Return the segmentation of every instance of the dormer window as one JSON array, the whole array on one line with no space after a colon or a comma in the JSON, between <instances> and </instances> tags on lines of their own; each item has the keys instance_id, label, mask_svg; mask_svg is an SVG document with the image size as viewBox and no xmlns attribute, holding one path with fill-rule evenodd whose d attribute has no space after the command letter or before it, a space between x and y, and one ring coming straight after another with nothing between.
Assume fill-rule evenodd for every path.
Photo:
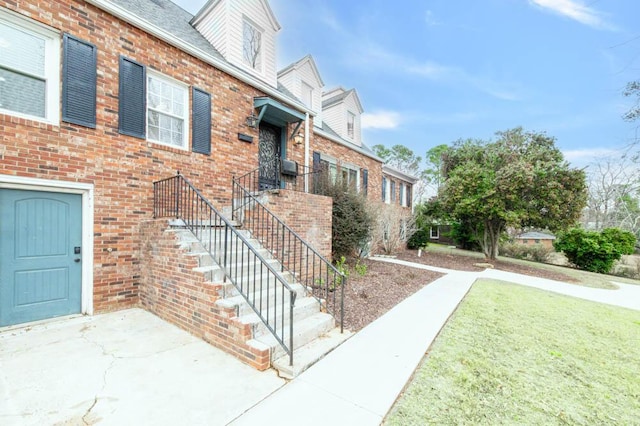
<instances>
[{"instance_id":1,"label":"dormer window","mask_svg":"<svg viewBox=\"0 0 640 426\"><path fill-rule=\"evenodd\" d=\"M245 19L243 22L243 62L255 70L260 71L262 67L262 32L254 25Z\"/></svg>"},{"instance_id":2,"label":"dormer window","mask_svg":"<svg viewBox=\"0 0 640 426\"><path fill-rule=\"evenodd\" d=\"M352 112L348 112L347 115L347 134L348 138L353 139L354 139L355 133L355 122L356 116Z\"/></svg>"},{"instance_id":3,"label":"dormer window","mask_svg":"<svg viewBox=\"0 0 640 426\"><path fill-rule=\"evenodd\" d=\"M305 106L309 107L307 108L312 108L313 104L313 87L302 81L301 86L301 99Z\"/></svg>"}]
</instances>

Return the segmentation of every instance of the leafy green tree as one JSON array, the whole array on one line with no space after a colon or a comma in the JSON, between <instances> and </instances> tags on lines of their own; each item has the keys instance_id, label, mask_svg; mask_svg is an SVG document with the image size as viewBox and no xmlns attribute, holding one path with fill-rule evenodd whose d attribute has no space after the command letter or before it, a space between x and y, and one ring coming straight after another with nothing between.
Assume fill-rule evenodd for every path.
<instances>
[{"instance_id":1,"label":"leafy green tree","mask_svg":"<svg viewBox=\"0 0 640 426\"><path fill-rule=\"evenodd\" d=\"M373 146L372 149L376 155L383 159L385 163L406 173L416 176L420 174L420 171L422 159L420 156L416 156L412 150L403 145L397 144L389 149L382 145L378 144Z\"/></svg>"},{"instance_id":2,"label":"leafy green tree","mask_svg":"<svg viewBox=\"0 0 640 426\"><path fill-rule=\"evenodd\" d=\"M560 235L554 242L554 248L559 251L562 251L570 262L580 269L600 273L608 273L611 269L615 261L620 259L623 254L633 254L636 238L632 233L615 228L609 228L605 229L601 232L591 231L586 231L580 228L576 228Z\"/></svg>"},{"instance_id":3,"label":"leafy green tree","mask_svg":"<svg viewBox=\"0 0 640 426\"><path fill-rule=\"evenodd\" d=\"M441 144L429 149L426 154L426 167L423 171L421 176L427 185L428 185L437 193L444 180L443 171L443 156L449 148L449 146L445 144Z\"/></svg>"},{"instance_id":4,"label":"leafy green tree","mask_svg":"<svg viewBox=\"0 0 640 426\"><path fill-rule=\"evenodd\" d=\"M574 225L586 203L586 190L585 175L582 170L571 169L555 144L555 139L542 133L525 132L521 127L497 133L498 139L494 142L486 142L479 140L458 140L444 155L443 173L446 181L439 192L439 199L452 218L471 224L471 230L487 258L496 260L500 236L507 226L522 228L528 227L545 228L555 231L562 230Z\"/></svg>"}]
</instances>

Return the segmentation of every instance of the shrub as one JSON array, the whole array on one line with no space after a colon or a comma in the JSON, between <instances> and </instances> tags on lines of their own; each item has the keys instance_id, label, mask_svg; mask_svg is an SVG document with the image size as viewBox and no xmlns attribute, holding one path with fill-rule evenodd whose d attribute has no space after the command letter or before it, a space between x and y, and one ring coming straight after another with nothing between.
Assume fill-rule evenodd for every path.
<instances>
[{"instance_id":1,"label":"shrub","mask_svg":"<svg viewBox=\"0 0 640 426\"><path fill-rule=\"evenodd\" d=\"M357 193L354 188L348 185L340 179L333 183L326 179L318 190L319 194L333 197L332 222L332 256L336 261L344 257L352 257L365 245L370 233L372 222L367 206L365 197Z\"/></svg>"},{"instance_id":2,"label":"shrub","mask_svg":"<svg viewBox=\"0 0 640 426\"><path fill-rule=\"evenodd\" d=\"M563 234L554 242L554 246L558 251L562 251L570 262L580 269L601 273L609 273L615 261L620 259L623 254L632 254L636 240L634 235L629 232L614 228L608 228L601 232L587 231L580 229L573 229Z\"/></svg>"},{"instance_id":3,"label":"shrub","mask_svg":"<svg viewBox=\"0 0 640 426\"><path fill-rule=\"evenodd\" d=\"M371 234L372 240L372 249L375 251L380 251L386 254L393 254L405 243L414 230L415 218L411 213L396 205L389 205L379 202L371 205L371 214L376 216Z\"/></svg>"},{"instance_id":4,"label":"shrub","mask_svg":"<svg viewBox=\"0 0 640 426\"><path fill-rule=\"evenodd\" d=\"M407 242L407 248L414 250L426 247L428 245L429 237L429 231L422 229L418 229L410 237Z\"/></svg>"},{"instance_id":5,"label":"shrub","mask_svg":"<svg viewBox=\"0 0 640 426\"><path fill-rule=\"evenodd\" d=\"M519 259L529 260L541 263L547 262L549 256L553 251L553 249L542 244L527 245L516 243L506 243L500 246L500 250L501 254L508 257Z\"/></svg>"}]
</instances>

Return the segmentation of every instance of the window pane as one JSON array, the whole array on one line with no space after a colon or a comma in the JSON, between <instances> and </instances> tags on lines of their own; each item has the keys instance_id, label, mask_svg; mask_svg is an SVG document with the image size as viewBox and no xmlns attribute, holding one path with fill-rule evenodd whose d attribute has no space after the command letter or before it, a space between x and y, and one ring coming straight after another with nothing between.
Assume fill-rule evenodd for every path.
<instances>
[{"instance_id":1,"label":"window pane","mask_svg":"<svg viewBox=\"0 0 640 426\"><path fill-rule=\"evenodd\" d=\"M46 89L46 81L19 74L0 68L0 108L24 114L46 118L46 112L45 97Z\"/></svg>"},{"instance_id":2,"label":"window pane","mask_svg":"<svg viewBox=\"0 0 640 426\"><path fill-rule=\"evenodd\" d=\"M45 40L39 37L13 27L0 23L0 65L9 68L31 74L44 77L45 63Z\"/></svg>"}]
</instances>

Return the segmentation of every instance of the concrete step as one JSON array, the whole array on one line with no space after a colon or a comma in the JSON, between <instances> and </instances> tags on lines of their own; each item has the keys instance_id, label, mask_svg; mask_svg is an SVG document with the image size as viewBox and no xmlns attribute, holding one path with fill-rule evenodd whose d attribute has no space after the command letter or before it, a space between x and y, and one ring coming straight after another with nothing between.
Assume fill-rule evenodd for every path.
<instances>
[{"instance_id":1,"label":"concrete step","mask_svg":"<svg viewBox=\"0 0 640 426\"><path fill-rule=\"evenodd\" d=\"M299 348L307 344L322 334L327 332L335 327L335 319L328 313L318 312L294 324L294 334L293 339L294 351ZM265 334L253 339L266 344L271 347L271 359L275 360L285 355L285 351L279 344L274 336L270 334ZM288 328L284 335L284 341L287 345L289 341Z\"/></svg>"},{"instance_id":2,"label":"concrete step","mask_svg":"<svg viewBox=\"0 0 640 426\"><path fill-rule=\"evenodd\" d=\"M237 277L235 282L244 289L248 286L252 292L254 291L259 292L261 286L264 293L267 289L267 287L272 288L275 286L279 288L281 287L281 283L279 280L275 280L273 274L268 274L261 277L258 276L254 279L253 275ZM240 292L236 286L232 283L230 279L228 279L221 283L220 294L221 297L228 298L240 295ZM278 274L286 283L299 293L297 287L293 287L296 283L291 274L286 271Z\"/></svg>"},{"instance_id":3,"label":"concrete step","mask_svg":"<svg viewBox=\"0 0 640 426\"><path fill-rule=\"evenodd\" d=\"M279 376L288 379L292 379L296 377L311 366L323 358L329 353L355 334L345 329L343 333L339 333L341 328L337 327L319 336L315 339L294 351L293 366L289 365L289 355L285 355L277 359L272 362L272 367L277 370Z\"/></svg>"},{"instance_id":4,"label":"concrete step","mask_svg":"<svg viewBox=\"0 0 640 426\"><path fill-rule=\"evenodd\" d=\"M319 312L320 312L320 304L316 299L309 297L304 297L296 300L293 313L294 331L295 333L295 326L301 321ZM239 316L239 321L244 324L249 324L253 325L253 337L256 338L261 336L270 332L257 314L246 304L249 310L244 310ZM269 319L279 327L288 327L290 320L288 308L284 312L277 306L276 315L271 314Z\"/></svg>"},{"instance_id":5,"label":"concrete step","mask_svg":"<svg viewBox=\"0 0 640 426\"><path fill-rule=\"evenodd\" d=\"M201 220L197 222L197 225L204 227L223 227L226 225L221 220L217 220ZM186 228L186 224L184 220L180 219L169 219L169 225L174 228ZM241 225L237 220L232 219L228 218L231 216L224 216L227 220L232 226L237 227Z\"/></svg>"},{"instance_id":6,"label":"concrete step","mask_svg":"<svg viewBox=\"0 0 640 426\"><path fill-rule=\"evenodd\" d=\"M282 304L283 300L282 289L280 285L273 284L268 287L264 286L261 294L258 286L254 292L249 293L249 299L258 307L262 306L265 310L268 303L270 309L278 310ZM241 316L252 313L253 311L242 294L217 300L215 304L226 309L231 308L236 309L237 315ZM290 286L296 295L296 300L300 299L305 297L305 288L299 284L291 284ZM288 304L291 296L291 294L287 289L284 293L284 303ZM277 289L276 293L273 289Z\"/></svg>"}]
</instances>

